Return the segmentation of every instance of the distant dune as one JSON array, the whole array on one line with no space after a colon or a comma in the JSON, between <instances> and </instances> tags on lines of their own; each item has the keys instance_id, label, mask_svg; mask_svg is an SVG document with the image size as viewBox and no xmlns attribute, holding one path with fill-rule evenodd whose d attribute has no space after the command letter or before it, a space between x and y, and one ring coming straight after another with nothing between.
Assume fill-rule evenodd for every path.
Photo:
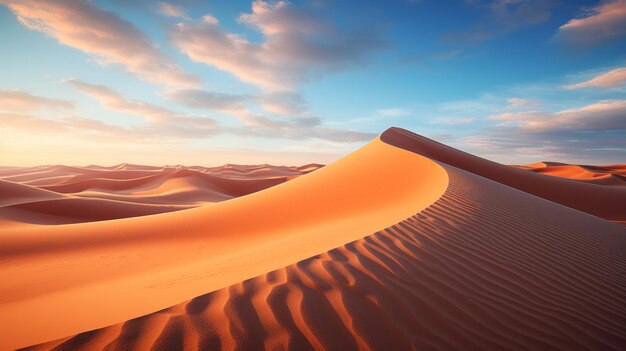
<instances>
[{"instance_id":1,"label":"distant dune","mask_svg":"<svg viewBox=\"0 0 626 351\"><path fill-rule=\"evenodd\" d=\"M300 167L227 165L220 167L207 168L198 166L190 167L176 166L158 167L123 164L110 167L93 166L81 167L55 166L44 166L25 168L0 169L0 223L5 225L26 223L39 224L64 224L107 220L169 212L227 200L259 191L312 171L322 166L313 164Z\"/></svg>"},{"instance_id":2,"label":"distant dune","mask_svg":"<svg viewBox=\"0 0 626 351\"><path fill-rule=\"evenodd\" d=\"M0 229L0 323L3 327L2 350L23 347L38 350L318 349L334 350L491 349L624 349L626 335L626 227L613 223L626 221L626 189L615 182L591 182L592 178L622 179L624 166L601 167L548 164L508 167L451 148L402 129L392 128L363 148L330 165L295 167L175 167L157 168L129 165L112 167L0 169L2 196L0 214L16 211L15 206L35 206L22 217L6 217ZM162 208L176 206L199 207L143 216L126 207L119 210L130 218L51 226L36 217L68 218L82 207L64 210L73 201L106 201L84 209L83 219L103 208L118 208L108 202ZM180 192L186 196L167 198Z\"/></svg>"},{"instance_id":3,"label":"distant dune","mask_svg":"<svg viewBox=\"0 0 626 351\"><path fill-rule=\"evenodd\" d=\"M559 177L577 180L588 183L602 185L626 187L626 165L608 165L602 166L580 165L575 165L552 162L541 162L527 165L514 165L514 167L538 173Z\"/></svg>"}]
</instances>

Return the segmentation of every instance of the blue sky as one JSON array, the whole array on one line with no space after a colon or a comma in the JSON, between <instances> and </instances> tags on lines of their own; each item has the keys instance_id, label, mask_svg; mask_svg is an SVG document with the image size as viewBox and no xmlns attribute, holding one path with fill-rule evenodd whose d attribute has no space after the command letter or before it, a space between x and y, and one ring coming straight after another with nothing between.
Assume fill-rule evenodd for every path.
<instances>
[{"instance_id":1,"label":"blue sky","mask_svg":"<svg viewBox=\"0 0 626 351\"><path fill-rule=\"evenodd\" d=\"M399 126L472 153L504 163L525 163L547 160L581 163L625 163L626 156L626 0L600 1L505 0L479 1L308 1L278 2L140 1L0 0L0 131L0 163L4 165L121 163L174 164L272 163L279 164L328 163L358 148L391 126Z\"/></svg>"}]
</instances>

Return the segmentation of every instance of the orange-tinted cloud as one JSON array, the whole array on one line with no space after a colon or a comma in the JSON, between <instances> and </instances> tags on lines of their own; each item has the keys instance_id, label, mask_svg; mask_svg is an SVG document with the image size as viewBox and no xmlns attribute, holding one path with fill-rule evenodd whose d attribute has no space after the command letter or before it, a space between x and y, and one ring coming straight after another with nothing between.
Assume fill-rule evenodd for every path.
<instances>
[{"instance_id":1,"label":"orange-tinted cloud","mask_svg":"<svg viewBox=\"0 0 626 351\"><path fill-rule=\"evenodd\" d=\"M589 80L579 83L567 85L564 86L565 89L575 89L591 87L608 88L616 87L622 85L626 82L626 67L621 67L609 71L605 73L599 75Z\"/></svg>"},{"instance_id":2,"label":"orange-tinted cloud","mask_svg":"<svg viewBox=\"0 0 626 351\"><path fill-rule=\"evenodd\" d=\"M611 1L605 1L590 10L585 17L572 19L560 27L557 37L573 43L584 44L592 44L626 35L626 0L615 0Z\"/></svg>"},{"instance_id":3,"label":"orange-tinted cloud","mask_svg":"<svg viewBox=\"0 0 626 351\"><path fill-rule=\"evenodd\" d=\"M90 2L83 0L0 0L0 3L6 5L17 17L21 23L32 30L36 30L56 39L63 44L80 50L94 57L104 64L122 64L128 72L144 80L155 83L176 86L196 86L200 84L200 80L196 77L185 72L168 57L161 53L145 35L131 23L119 17L115 13L103 10Z\"/></svg>"},{"instance_id":4,"label":"orange-tinted cloud","mask_svg":"<svg viewBox=\"0 0 626 351\"><path fill-rule=\"evenodd\" d=\"M74 107L73 102L60 99L54 99L40 96L18 90L0 90L0 110L11 111L31 111L44 108L53 109L70 109Z\"/></svg>"}]
</instances>

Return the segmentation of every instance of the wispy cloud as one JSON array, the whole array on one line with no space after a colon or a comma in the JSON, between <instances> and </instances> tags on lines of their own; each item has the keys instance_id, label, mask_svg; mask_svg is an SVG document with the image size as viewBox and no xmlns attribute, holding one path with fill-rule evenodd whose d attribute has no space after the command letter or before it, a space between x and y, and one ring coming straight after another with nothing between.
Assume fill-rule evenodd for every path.
<instances>
[{"instance_id":1,"label":"wispy cloud","mask_svg":"<svg viewBox=\"0 0 626 351\"><path fill-rule=\"evenodd\" d=\"M66 100L49 98L18 90L0 90L0 110L11 111L33 111L39 109L72 109L74 106L73 102Z\"/></svg>"},{"instance_id":2,"label":"wispy cloud","mask_svg":"<svg viewBox=\"0 0 626 351\"><path fill-rule=\"evenodd\" d=\"M167 134L172 136L196 138L215 134L221 131L214 120L204 116L190 115L173 111L164 107L143 101L128 98L106 86L91 84L75 79L71 79L66 82L79 91L95 99L105 108L112 111L118 112L140 117L148 122L148 129L159 134Z\"/></svg>"},{"instance_id":3,"label":"wispy cloud","mask_svg":"<svg viewBox=\"0 0 626 351\"><path fill-rule=\"evenodd\" d=\"M506 108L509 109L525 109L538 106L542 104L541 103L537 101L527 99L523 98L511 98L507 99L508 104Z\"/></svg>"},{"instance_id":4,"label":"wispy cloud","mask_svg":"<svg viewBox=\"0 0 626 351\"><path fill-rule=\"evenodd\" d=\"M168 90L162 93L166 98L179 104L193 108L221 111L236 111L245 109L244 102L252 100L254 97L246 95L230 94L214 92L198 89L178 89L174 90Z\"/></svg>"},{"instance_id":5,"label":"wispy cloud","mask_svg":"<svg viewBox=\"0 0 626 351\"><path fill-rule=\"evenodd\" d=\"M275 114L288 116L286 115L297 116L307 112L307 105L303 96L296 92L280 91L278 92L267 92L262 94L259 98L259 104L266 110Z\"/></svg>"},{"instance_id":6,"label":"wispy cloud","mask_svg":"<svg viewBox=\"0 0 626 351\"><path fill-rule=\"evenodd\" d=\"M164 2L160 2L157 7L158 12L163 15L166 16L185 19L185 20L189 20L190 19L183 8L179 6L170 3Z\"/></svg>"},{"instance_id":7,"label":"wispy cloud","mask_svg":"<svg viewBox=\"0 0 626 351\"><path fill-rule=\"evenodd\" d=\"M144 80L155 83L176 86L194 86L199 85L200 79L185 72L168 57L161 53L151 41L136 27L112 12L106 11L87 1L82 0L0 0L2 4L6 5L17 17L21 23L32 30L36 30L56 39L63 44L80 50L94 57L102 64L122 64L128 72Z\"/></svg>"},{"instance_id":8,"label":"wispy cloud","mask_svg":"<svg viewBox=\"0 0 626 351\"><path fill-rule=\"evenodd\" d=\"M615 87L620 86L626 83L626 67L622 67L614 69L582 82L563 86L564 88L569 90L576 89L591 87L604 88L611 88Z\"/></svg>"},{"instance_id":9,"label":"wispy cloud","mask_svg":"<svg viewBox=\"0 0 626 351\"><path fill-rule=\"evenodd\" d=\"M377 134L358 131L336 129L324 126L319 118L305 115L300 115L294 118L272 118L251 112L248 108L242 105L236 104L223 111L243 125L227 128L223 131L242 136L249 136L301 140L316 139L344 143L368 141L374 138ZM175 101L187 107L206 110L215 110L215 105L211 103L212 93L192 90L169 96Z\"/></svg>"},{"instance_id":10,"label":"wispy cloud","mask_svg":"<svg viewBox=\"0 0 626 351\"><path fill-rule=\"evenodd\" d=\"M558 159L563 161L596 163L623 160L626 150L626 105L626 100L608 100L598 102L579 108L550 112L538 110L509 112L491 116L490 120L499 121L497 125L487 128L483 134L460 138L459 144L483 155L511 163L511 155L526 162L550 159Z\"/></svg>"},{"instance_id":11,"label":"wispy cloud","mask_svg":"<svg viewBox=\"0 0 626 351\"><path fill-rule=\"evenodd\" d=\"M614 0L610 1L603 1L598 5L586 11L584 17L572 19L560 27L556 38L569 42L579 44L595 44L604 41L621 37L626 35L626 0Z\"/></svg>"},{"instance_id":12,"label":"wispy cloud","mask_svg":"<svg viewBox=\"0 0 626 351\"><path fill-rule=\"evenodd\" d=\"M96 120L74 115L69 115L59 118L49 118L27 113L22 113L0 112L0 127L23 131L28 133L60 135L69 135L75 138L82 139L96 137L104 139L120 139L129 138L143 140L150 134L141 132L141 131L110 124Z\"/></svg>"},{"instance_id":13,"label":"wispy cloud","mask_svg":"<svg viewBox=\"0 0 626 351\"><path fill-rule=\"evenodd\" d=\"M564 110L553 113L548 113L535 111L505 114L492 117L495 119L513 121L519 122L519 128L525 131L535 133L560 133L601 131L618 130L626 130L626 100L611 100L598 102L576 109L572 109Z\"/></svg>"},{"instance_id":14,"label":"wispy cloud","mask_svg":"<svg viewBox=\"0 0 626 351\"><path fill-rule=\"evenodd\" d=\"M347 31L339 28L310 12L284 1L275 2L255 1L252 5L252 12L243 14L238 18L239 22L245 24L258 31L265 37L261 42L252 42L240 35L224 31L212 16L199 21L179 24L173 27L170 34L174 44L194 61L210 65L231 73L241 80L261 87L270 91L289 91L301 84L329 72L346 69L362 62L368 53L382 48L386 45L376 31L363 29Z\"/></svg>"}]
</instances>

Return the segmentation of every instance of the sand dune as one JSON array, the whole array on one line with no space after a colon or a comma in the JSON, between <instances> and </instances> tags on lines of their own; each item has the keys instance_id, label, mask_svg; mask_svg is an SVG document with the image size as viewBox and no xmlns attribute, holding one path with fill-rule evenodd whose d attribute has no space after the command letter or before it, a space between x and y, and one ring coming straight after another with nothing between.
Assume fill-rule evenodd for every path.
<instances>
[{"instance_id":1,"label":"sand dune","mask_svg":"<svg viewBox=\"0 0 626 351\"><path fill-rule=\"evenodd\" d=\"M564 164L552 162L545 162L519 166L512 166L514 167L538 173L559 177L577 180L588 183L602 185L626 187L626 165L615 165L597 166Z\"/></svg>"},{"instance_id":2,"label":"sand dune","mask_svg":"<svg viewBox=\"0 0 626 351\"><path fill-rule=\"evenodd\" d=\"M511 167L484 160L394 127L360 150L315 172L247 196L175 212L97 222L56 226L30 225L0 227L0 323L3 327L0 350L43 343L29 348L39 350L311 349L343 350L484 349L623 349L626 341L626 229L599 217L619 221L624 212L622 187L593 184L586 180L603 177L583 172L621 176L624 166L578 166L550 163ZM83 208L79 201L104 201L140 206L157 206L159 196L177 191L189 198L217 184L220 193L239 196L229 188L235 182L290 178L315 168L319 165L274 169L270 166L178 167L155 168L124 164L112 167L0 169L0 179L23 176L24 183L71 173L50 183L59 193L5 181L11 199L25 199L4 207L8 209L36 206L32 214L56 211L94 215L111 204ZM89 198L98 194L129 201L117 201ZM130 203L131 198L142 198L146 203ZM119 210L120 215L132 213L130 207ZM534 170L550 168L549 176ZM61 197L33 201L45 195ZM229 178L218 185L214 178Z\"/></svg>"},{"instance_id":3,"label":"sand dune","mask_svg":"<svg viewBox=\"0 0 626 351\"><path fill-rule=\"evenodd\" d=\"M180 166L158 167L123 164L110 167L95 166L79 167L55 166L44 166L25 168L15 168L0 170L0 223L5 225L27 223L53 225L107 220L169 212L227 200L259 191L318 169L321 165L311 165L304 167L226 165L222 167L184 167Z\"/></svg>"},{"instance_id":4,"label":"sand dune","mask_svg":"<svg viewBox=\"0 0 626 351\"><path fill-rule=\"evenodd\" d=\"M623 228L600 218L543 199L447 164L442 164L450 180L445 193L432 205L408 218L375 233L324 253L195 298L163 310L117 324L36 346L33 350L121 349L154 350L196 349L391 350L436 349L623 349L626 339L626 234ZM386 142L430 150L441 147L429 140L393 130L382 137ZM456 157L462 161L467 156L458 152ZM529 172L524 174L531 180L536 178Z\"/></svg>"},{"instance_id":5,"label":"sand dune","mask_svg":"<svg viewBox=\"0 0 626 351\"><path fill-rule=\"evenodd\" d=\"M0 194L3 194L0 198L0 207L42 200L60 199L65 197L61 194L22 184L0 180Z\"/></svg>"},{"instance_id":6,"label":"sand dune","mask_svg":"<svg viewBox=\"0 0 626 351\"><path fill-rule=\"evenodd\" d=\"M434 160L453 166L554 202L616 222L626 222L626 187L608 187L564 178L549 176L499 164L455 149L399 128L391 128L381 135L381 140L388 142L393 145L418 153Z\"/></svg>"},{"instance_id":7,"label":"sand dune","mask_svg":"<svg viewBox=\"0 0 626 351\"><path fill-rule=\"evenodd\" d=\"M0 229L0 322L3 326L2 348L21 347L109 325L174 305L210 291L214 291L335 248L401 221L436 201L447 188L448 178L442 167L424 157L386 144L377 139L356 152L333 164L275 187L246 196L187 210L156 215L82 224L26 227Z\"/></svg>"}]
</instances>

